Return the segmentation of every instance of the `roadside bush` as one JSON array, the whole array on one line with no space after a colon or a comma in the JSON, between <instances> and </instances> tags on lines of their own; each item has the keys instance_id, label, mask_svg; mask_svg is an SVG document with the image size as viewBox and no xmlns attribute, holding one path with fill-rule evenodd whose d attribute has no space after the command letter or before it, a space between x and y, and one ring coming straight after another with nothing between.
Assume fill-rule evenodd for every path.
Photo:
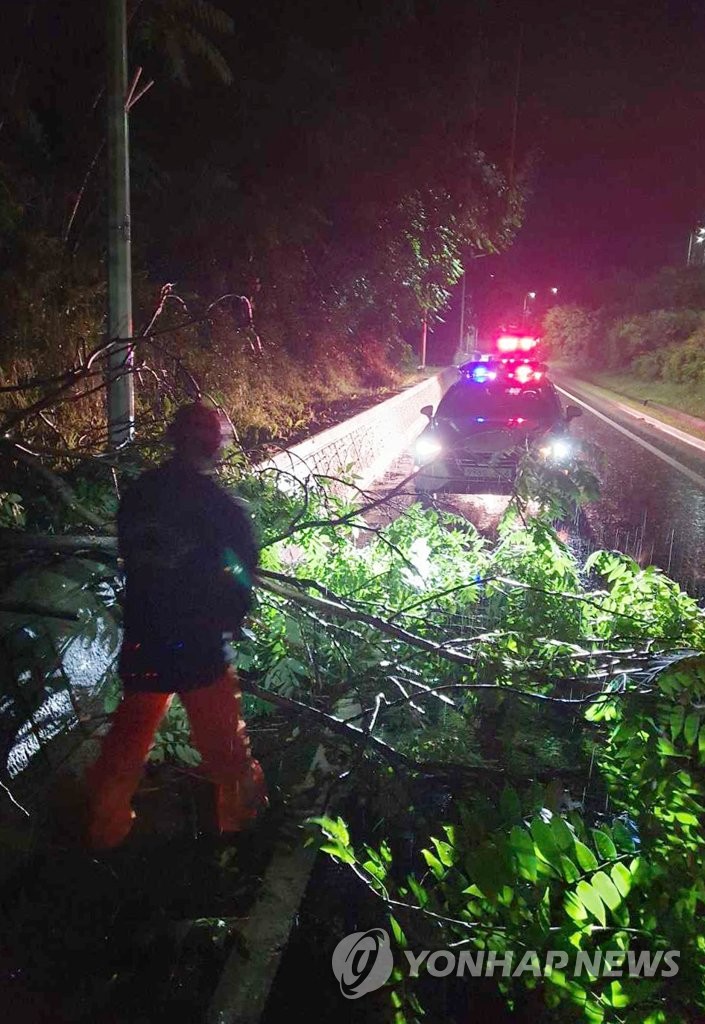
<instances>
[{"instance_id":1,"label":"roadside bush","mask_svg":"<svg viewBox=\"0 0 705 1024\"><path fill-rule=\"evenodd\" d=\"M697 329L702 320L702 314L694 310L670 310L662 309L613 321L607 330L605 342L605 366L615 369L628 366L635 357L682 342Z\"/></svg>"},{"instance_id":2,"label":"roadside bush","mask_svg":"<svg viewBox=\"0 0 705 1024\"><path fill-rule=\"evenodd\" d=\"M705 383L705 326L701 326L686 341L679 345L671 346L662 353L662 370L661 375L663 379L684 384L700 384Z\"/></svg>"},{"instance_id":3,"label":"roadside bush","mask_svg":"<svg viewBox=\"0 0 705 1024\"><path fill-rule=\"evenodd\" d=\"M603 332L601 318L598 312L578 306L558 306L548 311L544 323L544 341L550 355L555 359L565 359L578 368L599 364L600 360L601 341Z\"/></svg>"},{"instance_id":4,"label":"roadside bush","mask_svg":"<svg viewBox=\"0 0 705 1024\"><path fill-rule=\"evenodd\" d=\"M666 350L658 350L637 357L633 360L631 368L636 376L644 380L653 381L657 381L662 379L664 362L666 355Z\"/></svg>"}]
</instances>

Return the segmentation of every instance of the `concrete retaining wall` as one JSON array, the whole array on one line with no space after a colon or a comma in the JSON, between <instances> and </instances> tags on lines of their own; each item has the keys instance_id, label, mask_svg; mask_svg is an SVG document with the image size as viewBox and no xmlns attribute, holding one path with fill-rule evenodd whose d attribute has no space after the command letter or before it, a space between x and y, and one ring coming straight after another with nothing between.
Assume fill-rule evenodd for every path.
<instances>
[{"instance_id":1,"label":"concrete retaining wall","mask_svg":"<svg viewBox=\"0 0 705 1024\"><path fill-rule=\"evenodd\" d=\"M295 479L302 482L312 475L357 476L357 486L367 488L416 438L428 421L420 412L421 407L428 405L436 407L440 399L457 377L457 368L451 366L424 381L333 427L314 435L282 452L258 466L259 470L273 469L280 472L284 478Z\"/></svg>"}]
</instances>

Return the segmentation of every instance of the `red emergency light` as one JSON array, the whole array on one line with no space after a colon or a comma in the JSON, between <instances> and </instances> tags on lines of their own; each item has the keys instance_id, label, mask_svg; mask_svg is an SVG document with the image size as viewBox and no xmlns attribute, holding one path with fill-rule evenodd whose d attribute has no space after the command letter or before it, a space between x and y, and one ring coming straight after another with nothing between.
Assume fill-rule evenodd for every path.
<instances>
[{"instance_id":1,"label":"red emergency light","mask_svg":"<svg viewBox=\"0 0 705 1024\"><path fill-rule=\"evenodd\" d=\"M539 341L536 337L521 335L512 335L507 334L499 336L496 343L498 351L503 352L518 352L516 351L528 352L534 349Z\"/></svg>"},{"instance_id":2,"label":"red emergency light","mask_svg":"<svg viewBox=\"0 0 705 1024\"><path fill-rule=\"evenodd\" d=\"M520 384L525 384L533 380L539 381L543 375L534 365L528 364L521 364L508 376L513 376Z\"/></svg>"}]
</instances>

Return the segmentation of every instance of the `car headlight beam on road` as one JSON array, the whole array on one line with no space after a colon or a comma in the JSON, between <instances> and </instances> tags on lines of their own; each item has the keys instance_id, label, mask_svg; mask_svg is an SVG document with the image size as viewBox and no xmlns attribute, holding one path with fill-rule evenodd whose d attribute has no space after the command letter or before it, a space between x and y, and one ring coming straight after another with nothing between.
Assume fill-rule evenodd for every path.
<instances>
[{"instance_id":1,"label":"car headlight beam on road","mask_svg":"<svg viewBox=\"0 0 705 1024\"><path fill-rule=\"evenodd\" d=\"M442 450L442 446L439 441L430 437L422 437L417 440L415 448L415 460L417 464L422 464L430 461L440 454Z\"/></svg>"},{"instance_id":2,"label":"car headlight beam on road","mask_svg":"<svg viewBox=\"0 0 705 1024\"><path fill-rule=\"evenodd\" d=\"M541 454L546 458L556 462L563 462L567 460L572 453L572 446L569 441L563 438L556 438L540 449Z\"/></svg>"}]
</instances>

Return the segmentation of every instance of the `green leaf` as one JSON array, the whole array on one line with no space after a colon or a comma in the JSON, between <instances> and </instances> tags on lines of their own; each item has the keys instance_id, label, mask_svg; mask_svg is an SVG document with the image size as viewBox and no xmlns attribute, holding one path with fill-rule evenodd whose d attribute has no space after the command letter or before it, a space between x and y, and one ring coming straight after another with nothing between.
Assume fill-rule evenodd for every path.
<instances>
[{"instance_id":1,"label":"green leaf","mask_svg":"<svg viewBox=\"0 0 705 1024\"><path fill-rule=\"evenodd\" d=\"M622 862L617 862L611 867L610 874L613 882L622 897L626 897L631 889L632 883L632 875Z\"/></svg>"},{"instance_id":2,"label":"green leaf","mask_svg":"<svg viewBox=\"0 0 705 1024\"><path fill-rule=\"evenodd\" d=\"M393 936L399 947L403 949L408 947L408 943L404 932L399 923L394 916L390 915L389 920L393 935Z\"/></svg>"},{"instance_id":3,"label":"green leaf","mask_svg":"<svg viewBox=\"0 0 705 1024\"><path fill-rule=\"evenodd\" d=\"M561 852L560 857L560 863L563 876L567 882L572 883L579 879L581 873L571 859Z\"/></svg>"},{"instance_id":4,"label":"green leaf","mask_svg":"<svg viewBox=\"0 0 705 1024\"><path fill-rule=\"evenodd\" d=\"M386 870L378 863L370 859L366 861L362 864L362 868L379 881L382 882L386 881L387 874Z\"/></svg>"},{"instance_id":5,"label":"green leaf","mask_svg":"<svg viewBox=\"0 0 705 1024\"><path fill-rule=\"evenodd\" d=\"M564 851L572 850L574 843L574 837L573 833L563 818L554 815L550 823L551 832L559 850Z\"/></svg>"},{"instance_id":6,"label":"green leaf","mask_svg":"<svg viewBox=\"0 0 705 1024\"><path fill-rule=\"evenodd\" d=\"M445 875L447 870L436 856L429 849L422 849L421 853L427 865L438 880L442 879Z\"/></svg>"},{"instance_id":7,"label":"green leaf","mask_svg":"<svg viewBox=\"0 0 705 1024\"><path fill-rule=\"evenodd\" d=\"M681 705L677 705L672 711L670 717L670 729L672 741L675 741L682 730L685 717L685 708Z\"/></svg>"},{"instance_id":8,"label":"green leaf","mask_svg":"<svg viewBox=\"0 0 705 1024\"><path fill-rule=\"evenodd\" d=\"M602 1006L589 1000L583 1008L586 1024L603 1024L605 1017L605 1012Z\"/></svg>"},{"instance_id":9,"label":"green leaf","mask_svg":"<svg viewBox=\"0 0 705 1024\"><path fill-rule=\"evenodd\" d=\"M617 855L617 851L610 835L603 828L591 830L598 852L603 859L614 859Z\"/></svg>"},{"instance_id":10,"label":"green leaf","mask_svg":"<svg viewBox=\"0 0 705 1024\"><path fill-rule=\"evenodd\" d=\"M564 907L565 911L573 920L579 924L588 920L588 914L583 903L578 898L574 892L567 892L564 898Z\"/></svg>"},{"instance_id":11,"label":"green leaf","mask_svg":"<svg viewBox=\"0 0 705 1024\"><path fill-rule=\"evenodd\" d=\"M491 847L481 849L470 857L471 875L475 883L486 897L493 900L505 886L513 881L510 867L505 862L499 850Z\"/></svg>"},{"instance_id":12,"label":"green leaf","mask_svg":"<svg viewBox=\"0 0 705 1024\"><path fill-rule=\"evenodd\" d=\"M333 858L349 864L355 864L355 858L351 851L337 842L329 842L320 846L321 851L330 854Z\"/></svg>"},{"instance_id":13,"label":"green leaf","mask_svg":"<svg viewBox=\"0 0 705 1024\"><path fill-rule=\"evenodd\" d=\"M118 707L121 701L121 692L117 689L105 696L104 703L104 710L106 714L112 714Z\"/></svg>"},{"instance_id":14,"label":"green leaf","mask_svg":"<svg viewBox=\"0 0 705 1024\"><path fill-rule=\"evenodd\" d=\"M591 884L598 893L605 904L612 910L616 909L622 902L622 898L617 888L610 878L602 871L598 871L592 877Z\"/></svg>"},{"instance_id":15,"label":"green leaf","mask_svg":"<svg viewBox=\"0 0 705 1024\"><path fill-rule=\"evenodd\" d=\"M451 867L455 860L454 851L450 844L431 836L431 841L435 848L441 863L446 867Z\"/></svg>"},{"instance_id":16,"label":"green leaf","mask_svg":"<svg viewBox=\"0 0 705 1024\"><path fill-rule=\"evenodd\" d=\"M530 829L536 848L549 864L554 863L558 858L558 847L554 837L550 826L540 818L536 818L531 821Z\"/></svg>"},{"instance_id":17,"label":"green leaf","mask_svg":"<svg viewBox=\"0 0 705 1024\"><path fill-rule=\"evenodd\" d=\"M523 828L515 825L511 830L509 840L510 847L518 862L520 875L533 883L537 880L537 860L534 843L529 833Z\"/></svg>"},{"instance_id":18,"label":"green leaf","mask_svg":"<svg viewBox=\"0 0 705 1024\"><path fill-rule=\"evenodd\" d=\"M335 840L345 846L349 846L350 842L349 832L345 823L342 818L332 819L326 816L307 818L309 823L318 825L327 837Z\"/></svg>"},{"instance_id":19,"label":"green leaf","mask_svg":"<svg viewBox=\"0 0 705 1024\"><path fill-rule=\"evenodd\" d=\"M407 882L412 892L416 898L418 905L423 908L428 902L429 896L427 891L413 876L409 875L407 878Z\"/></svg>"},{"instance_id":20,"label":"green leaf","mask_svg":"<svg viewBox=\"0 0 705 1024\"><path fill-rule=\"evenodd\" d=\"M634 840L628 828L619 820L615 820L612 826L612 835L617 849L624 853L633 852L634 848Z\"/></svg>"},{"instance_id":21,"label":"green leaf","mask_svg":"<svg viewBox=\"0 0 705 1024\"><path fill-rule=\"evenodd\" d=\"M665 757L678 756L678 752L672 743L664 736L659 736L657 742L658 751L660 756Z\"/></svg>"},{"instance_id":22,"label":"green leaf","mask_svg":"<svg viewBox=\"0 0 705 1024\"><path fill-rule=\"evenodd\" d=\"M694 711L686 717L683 729L683 733L686 744L689 746L693 744L697 738L700 727L700 715Z\"/></svg>"},{"instance_id":23,"label":"green leaf","mask_svg":"<svg viewBox=\"0 0 705 1024\"><path fill-rule=\"evenodd\" d=\"M600 924L604 926L606 922L605 906L597 891L586 881L580 881L576 888L576 895L590 913L597 919Z\"/></svg>"},{"instance_id":24,"label":"green leaf","mask_svg":"<svg viewBox=\"0 0 705 1024\"><path fill-rule=\"evenodd\" d=\"M576 853L578 862L583 871L588 872L596 870L598 866L598 861L589 847L576 838L575 843Z\"/></svg>"},{"instance_id":25,"label":"green leaf","mask_svg":"<svg viewBox=\"0 0 705 1024\"><path fill-rule=\"evenodd\" d=\"M605 998L609 1005L617 1009L623 1008L629 1005L630 1001L629 997L622 986L619 981L615 980L609 985L609 995L605 994Z\"/></svg>"},{"instance_id":26,"label":"green leaf","mask_svg":"<svg viewBox=\"0 0 705 1024\"><path fill-rule=\"evenodd\" d=\"M515 790L510 787L505 787L500 797L500 811L504 820L509 824L513 823L521 818L521 804L518 796Z\"/></svg>"}]
</instances>

